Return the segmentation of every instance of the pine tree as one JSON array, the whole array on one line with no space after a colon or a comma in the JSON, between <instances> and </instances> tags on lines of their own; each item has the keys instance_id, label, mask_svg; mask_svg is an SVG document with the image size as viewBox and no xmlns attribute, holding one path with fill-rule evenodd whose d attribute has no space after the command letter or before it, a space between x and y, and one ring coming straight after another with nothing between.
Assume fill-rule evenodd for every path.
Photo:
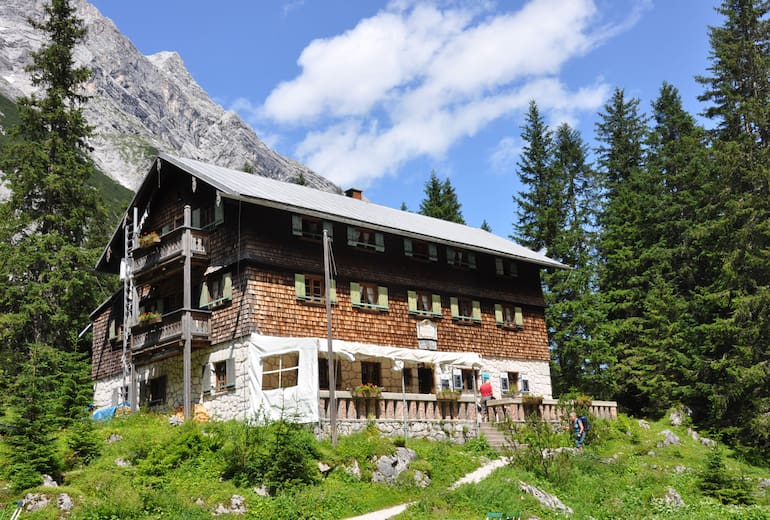
<instances>
[{"instance_id":1,"label":"pine tree","mask_svg":"<svg viewBox=\"0 0 770 520\"><path fill-rule=\"evenodd\" d=\"M700 350L698 372L700 396L710 404L701 413L712 425L728 424L734 434L733 441L743 442L758 448L766 455L770 452L770 388L767 383L770 361L770 275L770 192L768 170L770 154L770 2L757 0L725 0L718 10L726 18L722 27L710 28L711 57L710 76L698 78L706 89L700 99L713 103L704 114L718 122L712 145L712 159L718 168L720 190L711 222L704 227L710 249L716 255L712 262L719 266L699 299L701 316L698 329Z\"/></svg>"},{"instance_id":2,"label":"pine tree","mask_svg":"<svg viewBox=\"0 0 770 520\"><path fill-rule=\"evenodd\" d=\"M84 38L85 30L68 0L53 0L45 9L47 20L31 24L50 39L34 56L29 69L34 84L42 88L42 97L33 96L19 100L20 125L12 130L9 141L0 152L0 165L12 194L0 207L0 278L9 282L0 284L0 327L3 374L2 389L11 394L12 434L5 439L11 446L11 465L17 469L15 485L24 484L32 471L57 475L58 467L48 432L80 413L86 403L88 366L84 354L89 348L86 338L79 338L79 333L89 322L88 314L105 295L93 271L97 253L94 247L105 228L103 207L96 191L86 184L94 171L87 144L90 129L84 118L82 105L86 100L80 88L89 75L88 69L74 66L73 53L75 46Z\"/></svg>"},{"instance_id":3,"label":"pine tree","mask_svg":"<svg viewBox=\"0 0 770 520\"><path fill-rule=\"evenodd\" d=\"M600 143L597 153L601 184L605 199L597 219L601 230L597 249L599 261L599 288L601 295L601 311L606 320L602 327L600 343L612 349L604 358L613 374L607 381L606 391L617 392L617 385L623 384L624 389L617 395L624 404L635 403L637 396L635 385L639 382L634 379L623 378L623 368L628 366L620 357L630 353L640 330L641 303L646 289L639 277L641 266L641 256L644 252L642 233L646 209L653 196L643 170L643 142L646 131L645 121L638 111L638 99L627 100L623 89L616 89L611 99L605 106L597 127L596 140Z\"/></svg>"},{"instance_id":4,"label":"pine tree","mask_svg":"<svg viewBox=\"0 0 770 520\"><path fill-rule=\"evenodd\" d=\"M425 185L425 197L420 204L420 214L458 223L465 224L461 210L461 205L458 200L456 193L448 178L442 183L439 179L434 169Z\"/></svg>"},{"instance_id":5,"label":"pine tree","mask_svg":"<svg viewBox=\"0 0 770 520\"><path fill-rule=\"evenodd\" d=\"M539 111L535 101L530 101L529 108L521 135L524 145L520 159L517 163L519 179L524 189L514 199L517 209L517 220L514 226L515 234L512 238L523 245L537 251L544 250L549 253L563 219L560 200L562 187L554 181L552 165L553 160L552 135Z\"/></svg>"}]
</instances>

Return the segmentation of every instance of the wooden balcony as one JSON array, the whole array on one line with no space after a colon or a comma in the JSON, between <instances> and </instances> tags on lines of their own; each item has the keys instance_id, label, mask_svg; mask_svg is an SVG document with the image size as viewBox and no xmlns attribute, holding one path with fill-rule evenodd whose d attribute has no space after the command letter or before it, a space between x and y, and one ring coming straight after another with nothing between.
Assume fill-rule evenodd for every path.
<instances>
[{"instance_id":1,"label":"wooden balcony","mask_svg":"<svg viewBox=\"0 0 770 520\"><path fill-rule=\"evenodd\" d=\"M184 261L183 250L183 236L186 228L180 227L162 236L160 242L144 247L135 249L133 260L133 272L135 277L145 277L159 270L165 273L171 268L181 269ZM199 263L207 263L209 258L208 246L209 242L208 231L190 228L191 232L191 261Z\"/></svg>"},{"instance_id":2,"label":"wooden balcony","mask_svg":"<svg viewBox=\"0 0 770 520\"><path fill-rule=\"evenodd\" d=\"M165 353L172 355L180 351L184 341L182 333L183 329L182 321L187 313L182 310L177 310L162 316L162 322L148 325L139 324L132 327L132 352L135 357L145 355L159 356ZM190 312L191 321L192 347L201 347L210 345L208 320L209 322L210 311L195 310Z\"/></svg>"}]
</instances>

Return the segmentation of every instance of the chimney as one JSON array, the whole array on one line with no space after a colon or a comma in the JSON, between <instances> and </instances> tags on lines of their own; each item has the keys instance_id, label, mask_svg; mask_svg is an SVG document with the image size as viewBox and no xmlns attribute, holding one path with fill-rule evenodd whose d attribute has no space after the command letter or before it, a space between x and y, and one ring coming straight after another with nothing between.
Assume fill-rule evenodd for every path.
<instances>
[{"instance_id":1,"label":"chimney","mask_svg":"<svg viewBox=\"0 0 770 520\"><path fill-rule=\"evenodd\" d=\"M345 195L348 197L354 198L355 199L362 200L363 196L363 191L357 188L349 188L349 189L345 191Z\"/></svg>"}]
</instances>

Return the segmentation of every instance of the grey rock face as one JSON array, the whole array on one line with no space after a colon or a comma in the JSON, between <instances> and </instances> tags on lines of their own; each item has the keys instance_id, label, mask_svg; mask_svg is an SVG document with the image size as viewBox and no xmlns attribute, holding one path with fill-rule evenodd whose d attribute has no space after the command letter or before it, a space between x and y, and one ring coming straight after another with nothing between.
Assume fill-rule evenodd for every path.
<instances>
[{"instance_id":1,"label":"grey rock face","mask_svg":"<svg viewBox=\"0 0 770 520\"><path fill-rule=\"evenodd\" d=\"M395 454L391 456L382 456L375 460L375 465L376 469L373 474L371 480L376 483L378 482L391 483L395 482L400 474L407 469L409 464L417 458L416 451L407 448L398 447Z\"/></svg>"},{"instance_id":2,"label":"grey rock face","mask_svg":"<svg viewBox=\"0 0 770 520\"><path fill-rule=\"evenodd\" d=\"M665 430L660 433L665 436L664 440L657 443L658 448L664 447L672 445L678 445L682 443L676 434L669 430Z\"/></svg>"},{"instance_id":3,"label":"grey rock face","mask_svg":"<svg viewBox=\"0 0 770 520\"><path fill-rule=\"evenodd\" d=\"M287 181L296 181L301 175L309 186L328 191L340 192L333 184L304 166L269 149L235 113L226 111L214 102L189 74L180 56L174 52L161 52L151 56L143 56L111 21L85 0L72 0L88 30L86 41L75 50L76 62L93 70L93 75L84 88L91 99L84 109L87 120L94 127L93 158L101 170L126 187L135 189L146 172L152 156L162 151L235 169L249 165L256 174ZM31 64L31 53L42 46L44 36L27 23L27 16L40 21L44 15L43 6L46 0L3 0L0 4L0 92L12 99L36 93L24 66Z\"/></svg>"}]
</instances>

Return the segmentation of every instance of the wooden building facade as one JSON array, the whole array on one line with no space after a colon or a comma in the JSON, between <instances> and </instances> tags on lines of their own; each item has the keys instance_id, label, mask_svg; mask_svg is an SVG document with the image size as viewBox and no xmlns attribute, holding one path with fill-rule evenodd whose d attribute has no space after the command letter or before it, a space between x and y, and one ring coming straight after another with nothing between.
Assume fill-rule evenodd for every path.
<instances>
[{"instance_id":1,"label":"wooden building facade","mask_svg":"<svg viewBox=\"0 0 770 520\"><path fill-rule=\"evenodd\" d=\"M333 194L163 154L154 161L124 218L104 252L96 268L122 277L124 288L93 312L92 372L96 406L111 406L123 401L160 410L182 407L188 416L196 405L215 418L246 418L265 407L286 406L287 394L281 393L281 403L256 398L257 394L294 387L301 388L295 399L314 399L317 408L321 391L329 389L323 235L329 235L334 269L329 286L333 344L356 346L362 355L334 356L335 388L354 393L367 384L382 391L430 395L449 388L472 396L483 372L491 378L497 397L529 393L551 397L548 342L539 272L541 268L565 266L483 230L379 206L360 198L360 192ZM254 354L255 344L315 346L311 378L299 368L298 350L276 348L274 355ZM462 355L475 355L479 362L462 362Z\"/></svg>"}]
</instances>

